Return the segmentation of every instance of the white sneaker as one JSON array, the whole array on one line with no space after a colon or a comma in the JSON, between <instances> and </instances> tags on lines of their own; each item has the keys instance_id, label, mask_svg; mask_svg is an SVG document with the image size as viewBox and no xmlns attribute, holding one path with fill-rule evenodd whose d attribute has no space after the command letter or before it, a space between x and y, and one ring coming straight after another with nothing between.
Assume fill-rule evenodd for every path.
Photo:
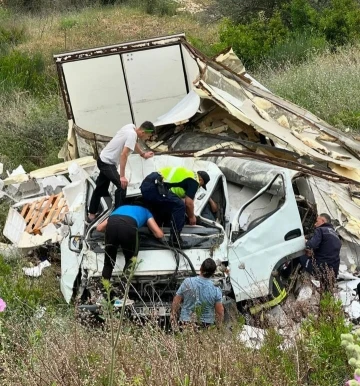
<instances>
[{"instance_id":1,"label":"white sneaker","mask_svg":"<svg viewBox=\"0 0 360 386\"><path fill-rule=\"evenodd\" d=\"M130 299L126 299L126 302L124 302L124 299L115 299L114 303L114 307L116 308L120 308L123 307L124 304L126 306L134 304L134 301Z\"/></svg>"}]
</instances>

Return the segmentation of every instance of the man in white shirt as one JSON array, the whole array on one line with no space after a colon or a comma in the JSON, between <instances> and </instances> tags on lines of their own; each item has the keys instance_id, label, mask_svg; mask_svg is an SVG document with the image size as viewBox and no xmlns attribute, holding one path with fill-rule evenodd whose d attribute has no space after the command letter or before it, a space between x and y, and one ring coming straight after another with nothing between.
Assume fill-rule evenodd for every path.
<instances>
[{"instance_id":1,"label":"man in white shirt","mask_svg":"<svg viewBox=\"0 0 360 386\"><path fill-rule=\"evenodd\" d=\"M91 199L89 208L88 221L94 220L99 206L101 197L109 196L109 186L111 181L116 186L115 197L115 209L123 203L126 196L126 190L128 182L125 176L125 170L128 157L134 150L142 157L146 159L153 156L153 152L143 152L136 140L139 138L145 140L149 139L155 129L153 123L146 121L138 128L133 124L128 124L121 128L101 152L97 163L100 173L96 181L96 186ZM120 163L120 176L118 172L118 166Z\"/></svg>"}]
</instances>

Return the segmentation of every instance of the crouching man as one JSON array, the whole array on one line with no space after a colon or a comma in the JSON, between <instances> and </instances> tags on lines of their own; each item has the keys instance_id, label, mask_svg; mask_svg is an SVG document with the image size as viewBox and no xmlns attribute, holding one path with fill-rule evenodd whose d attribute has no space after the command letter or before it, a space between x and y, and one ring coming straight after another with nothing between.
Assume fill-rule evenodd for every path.
<instances>
[{"instance_id":1,"label":"crouching man","mask_svg":"<svg viewBox=\"0 0 360 386\"><path fill-rule=\"evenodd\" d=\"M332 291L334 283L339 271L341 242L331 222L331 218L328 214L324 213L318 216L314 226L315 226L315 231L313 237L306 242L306 254L299 258L300 263L305 270L316 277L320 282L323 290L328 291Z\"/></svg>"},{"instance_id":2,"label":"crouching man","mask_svg":"<svg viewBox=\"0 0 360 386\"><path fill-rule=\"evenodd\" d=\"M97 226L97 231L102 232L106 230L105 235L105 257L102 275L104 279L110 280L115 265L117 252L119 246L121 247L125 258L125 264L123 271L124 273L130 265L132 257L137 256L139 247L138 234L138 228L143 227L146 223L156 238L160 239L164 237L163 231L158 226L149 210L141 206L133 205L123 205L114 210L106 220Z\"/></svg>"},{"instance_id":3,"label":"crouching man","mask_svg":"<svg viewBox=\"0 0 360 386\"><path fill-rule=\"evenodd\" d=\"M152 173L145 178L140 187L143 198L146 203L153 208L155 214L161 217L170 217L173 227L170 236L170 243L175 246L182 248L186 247L180 236L185 223L185 212L188 216L190 225L196 225L196 218L194 214L194 198L199 187L202 186L206 191L206 185L210 180L208 173L204 171L195 172L183 167L167 167Z\"/></svg>"},{"instance_id":4,"label":"crouching man","mask_svg":"<svg viewBox=\"0 0 360 386\"><path fill-rule=\"evenodd\" d=\"M224 308L222 302L222 294L220 289L214 285L210 278L216 272L216 264L213 259L208 258L202 262L200 269L200 276L194 277L186 278L179 288L173 300L171 314L171 318L173 325L177 325L178 313L181 305L180 319L179 317L180 325L193 324L205 328L210 326L216 323L218 326L222 324L224 316Z\"/></svg>"}]
</instances>

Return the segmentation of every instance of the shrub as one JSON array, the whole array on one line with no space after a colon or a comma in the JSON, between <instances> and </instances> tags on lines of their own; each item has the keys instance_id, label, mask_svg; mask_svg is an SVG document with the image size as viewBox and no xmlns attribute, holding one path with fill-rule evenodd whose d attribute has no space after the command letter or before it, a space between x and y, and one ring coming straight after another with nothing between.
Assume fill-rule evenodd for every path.
<instances>
[{"instance_id":1,"label":"shrub","mask_svg":"<svg viewBox=\"0 0 360 386\"><path fill-rule=\"evenodd\" d=\"M280 13L276 13L270 20L260 17L248 24L244 24L236 25L227 19L223 22L220 28L220 41L227 46L232 46L235 51L246 66L252 67L260 62L269 52L271 48L275 45L285 41L289 34L280 17Z\"/></svg>"},{"instance_id":2,"label":"shrub","mask_svg":"<svg viewBox=\"0 0 360 386\"><path fill-rule=\"evenodd\" d=\"M262 60L270 58L273 63L279 58L280 62L284 61L287 55L290 62L302 61L307 54L318 51L322 51L328 47L334 47L354 41L360 37L360 5L357 0L334 0L317 3L307 0L292 0L274 9L269 16L265 11L258 13L257 17L246 21L242 20L242 24L237 24L227 19L220 27L220 41L226 46L232 45L235 51L247 66L253 67L259 64Z\"/></svg>"},{"instance_id":3,"label":"shrub","mask_svg":"<svg viewBox=\"0 0 360 386\"><path fill-rule=\"evenodd\" d=\"M285 4L281 10L281 16L287 26L293 31L316 30L318 23L318 13L311 5L308 0L293 0L287 4Z\"/></svg>"},{"instance_id":4,"label":"shrub","mask_svg":"<svg viewBox=\"0 0 360 386\"><path fill-rule=\"evenodd\" d=\"M327 40L334 45L343 45L360 37L360 4L355 0L332 0L330 7L325 9L322 13L319 22L320 29L323 30Z\"/></svg>"}]
</instances>

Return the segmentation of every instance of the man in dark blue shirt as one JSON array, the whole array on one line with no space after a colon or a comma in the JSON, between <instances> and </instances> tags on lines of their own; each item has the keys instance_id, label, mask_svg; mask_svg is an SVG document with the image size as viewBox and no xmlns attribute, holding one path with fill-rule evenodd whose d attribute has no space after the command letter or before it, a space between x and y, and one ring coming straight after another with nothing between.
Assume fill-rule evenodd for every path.
<instances>
[{"instance_id":1,"label":"man in dark blue shirt","mask_svg":"<svg viewBox=\"0 0 360 386\"><path fill-rule=\"evenodd\" d=\"M330 279L332 283L337 276L339 271L341 242L331 222L330 215L323 213L317 217L317 221L315 223L315 231L313 237L306 242L306 255L300 257L300 264L310 273L315 275L325 287L325 289L331 289L328 286Z\"/></svg>"}]
</instances>

